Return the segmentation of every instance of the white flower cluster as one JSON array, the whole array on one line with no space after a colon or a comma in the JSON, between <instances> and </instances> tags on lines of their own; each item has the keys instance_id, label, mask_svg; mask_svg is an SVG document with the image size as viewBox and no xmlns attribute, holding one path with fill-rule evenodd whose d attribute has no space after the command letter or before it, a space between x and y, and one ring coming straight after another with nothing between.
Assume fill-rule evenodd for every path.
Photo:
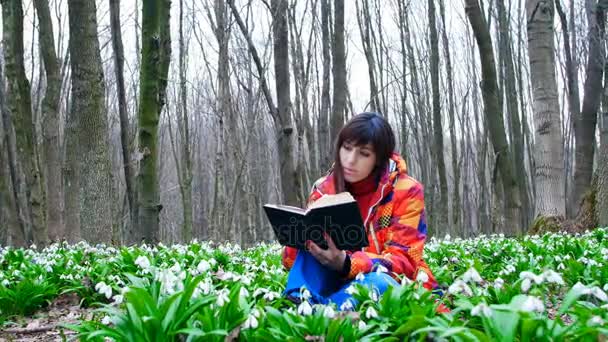
<instances>
[{"instance_id":1,"label":"white flower cluster","mask_svg":"<svg viewBox=\"0 0 608 342\"><path fill-rule=\"evenodd\" d=\"M523 280L521 284L521 289L524 293L528 291L533 283L539 285L545 282L550 283L554 283L559 285L563 285L565 284L560 274L552 270L545 270L542 274L538 275L528 271L521 272L519 277Z\"/></svg>"}]
</instances>

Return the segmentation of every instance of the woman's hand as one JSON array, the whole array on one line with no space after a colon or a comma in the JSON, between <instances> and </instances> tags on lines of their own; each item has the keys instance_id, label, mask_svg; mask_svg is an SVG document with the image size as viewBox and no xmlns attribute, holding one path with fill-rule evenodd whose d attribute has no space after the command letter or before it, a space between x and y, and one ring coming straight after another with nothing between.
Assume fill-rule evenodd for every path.
<instances>
[{"instance_id":1,"label":"woman's hand","mask_svg":"<svg viewBox=\"0 0 608 342\"><path fill-rule=\"evenodd\" d=\"M332 269L336 271L341 271L344 266L346 256L346 252L337 248L331 238L328 234L324 233L324 236L326 240L329 248L325 250L320 247L310 240L307 241L306 244L308 251L323 265Z\"/></svg>"}]
</instances>

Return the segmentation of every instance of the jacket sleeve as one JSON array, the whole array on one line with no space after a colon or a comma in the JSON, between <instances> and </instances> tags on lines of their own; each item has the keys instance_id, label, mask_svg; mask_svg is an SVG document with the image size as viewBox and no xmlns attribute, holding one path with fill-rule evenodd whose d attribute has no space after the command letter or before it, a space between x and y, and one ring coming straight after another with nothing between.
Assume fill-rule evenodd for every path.
<instances>
[{"instance_id":1,"label":"jacket sleeve","mask_svg":"<svg viewBox=\"0 0 608 342\"><path fill-rule=\"evenodd\" d=\"M359 273L368 273L382 266L395 274L402 274L411 279L415 278L418 270L422 268L433 282L432 275L422 260L424 243L426 238L426 222L424 210L424 192L421 184L408 177L403 181L397 183L394 190L393 209L389 226L384 228L385 232L377 231L378 236L382 232L382 238L379 239L381 244L379 254L359 251L351 254L351 269L347 278L354 278Z\"/></svg>"}]
</instances>

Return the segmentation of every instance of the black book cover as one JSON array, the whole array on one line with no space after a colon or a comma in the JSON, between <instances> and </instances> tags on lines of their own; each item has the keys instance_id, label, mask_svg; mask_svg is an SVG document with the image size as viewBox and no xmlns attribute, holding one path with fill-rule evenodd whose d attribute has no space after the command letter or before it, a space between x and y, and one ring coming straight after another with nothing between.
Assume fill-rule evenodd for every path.
<instances>
[{"instance_id":1,"label":"black book cover","mask_svg":"<svg viewBox=\"0 0 608 342\"><path fill-rule=\"evenodd\" d=\"M283 246L289 246L304 250L306 241L311 240L324 249L328 248L323 232L327 232L334 242L337 248L341 250L357 251L369 245L361 216L356 202L349 193L349 196L339 195L327 195L336 197L338 203L330 203L319 206L313 206L308 210L289 206L264 204L264 209L275 233L277 239Z\"/></svg>"}]
</instances>

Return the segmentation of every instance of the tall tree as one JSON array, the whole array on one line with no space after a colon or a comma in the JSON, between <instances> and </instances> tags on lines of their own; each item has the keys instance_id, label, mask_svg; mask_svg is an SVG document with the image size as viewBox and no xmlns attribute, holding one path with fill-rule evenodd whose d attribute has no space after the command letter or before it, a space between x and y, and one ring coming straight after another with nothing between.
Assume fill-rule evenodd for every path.
<instances>
[{"instance_id":1,"label":"tall tree","mask_svg":"<svg viewBox=\"0 0 608 342\"><path fill-rule=\"evenodd\" d=\"M522 219L521 226L526 228L529 224L530 208L530 200L528 196L527 185L528 176L526 170L524 162L524 137L522 131L522 122L526 122L525 115L520 121L520 113L517 101L517 94L518 94L515 71L515 67L513 62L514 56L512 49L511 28L509 24L510 13L508 13L505 4L505 0L496 0L496 7L498 15L499 47L499 57L500 69L503 73L504 87L503 92L506 103L506 107L510 137L511 147L514 158L514 173L517 178L522 206Z\"/></svg>"},{"instance_id":2,"label":"tall tree","mask_svg":"<svg viewBox=\"0 0 608 342\"><path fill-rule=\"evenodd\" d=\"M112 45L114 52L114 68L116 80L116 87L117 91L120 127L121 150L122 158L129 217L129 225L128 234L131 235L136 224L137 210L135 203L135 190L133 184L134 171L130 156L129 141L129 123L124 75L124 50L122 38L120 18L120 0L110 0L110 17L112 40Z\"/></svg>"},{"instance_id":3,"label":"tall tree","mask_svg":"<svg viewBox=\"0 0 608 342\"><path fill-rule=\"evenodd\" d=\"M44 147L46 172L47 214L48 233L51 241L57 241L65 237L61 212L61 187L62 183L59 135L59 106L61 87L61 78L58 59L55 49L54 34L48 0L35 0L34 3L39 21L39 35L40 49L43 61L46 78L46 86L44 98L42 103Z\"/></svg>"},{"instance_id":4,"label":"tall tree","mask_svg":"<svg viewBox=\"0 0 608 342\"><path fill-rule=\"evenodd\" d=\"M35 148L36 140L34 124L32 117L32 110L30 94L30 84L25 73L23 37L23 9L21 0L2 0L3 40L6 76L8 81L7 100L9 110L13 118L16 136L17 154L22 164L26 183L25 192L28 203L27 213L30 218L34 242L39 246L45 246L48 242L48 238L45 220L40 170L38 169Z\"/></svg>"},{"instance_id":5,"label":"tall tree","mask_svg":"<svg viewBox=\"0 0 608 342\"><path fill-rule=\"evenodd\" d=\"M276 81L277 104L279 161L280 165L283 195L283 199L286 204L293 205L302 205L305 200L301 198L301 181L297 173L295 166L293 137L295 130L292 121L290 93L289 50L288 24L287 20L288 0L272 0L271 5L273 16L273 36L274 58L274 66Z\"/></svg>"},{"instance_id":6,"label":"tall tree","mask_svg":"<svg viewBox=\"0 0 608 342\"><path fill-rule=\"evenodd\" d=\"M97 31L96 7L95 2L84 0L73 0L68 2L70 39L69 43L72 81L72 94L71 115L76 121L78 129L78 170L79 174L80 222L82 237L91 242L111 242L112 230L111 221L111 170L109 152L107 114L105 106L105 85Z\"/></svg>"},{"instance_id":7,"label":"tall tree","mask_svg":"<svg viewBox=\"0 0 608 342\"><path fill-rule=\"evenodd\" d=\"M337 138L338 134L344 123L345 112L346 108L346 65L344 15L344 0L334 0L334 29L332 43L332 59L333 89L333 98L332 113L330 121L330 143L331 151L333 152L333 145Z\"/></svg>"},{"instance_id":8,"label":"tall tree","mask_svg":"<svg viewBox=\"0 0 608 342\"><path fill-rule=\"evenodd\" d=\"M319 171L324 172L330 166L332 158L330 152L332 150L330 133L329 114L331 109L330 86L331 58L331 46L330 26L331 6L328 0L321 0L321 16L322 38L322 73L321 108L319 113L317 125L318 135Z\"/></svg>"},{"instance_id":9,"label":"tall tree","mask_svg":"<svg viewBox=\"0 0 608 342\"><path fill-rule=\"evenodd\" d=\"M477 42L482 69L482 78L481 85L484 108L484 114L489 130L490 136L496 157L496 165L500 174L504 195L505 222L504 233L514 235L521 232L520 222L521 218L521 205L517 180L513 174L512 163L513 157L507 141L502 112L499 106L496 67L490 32L485 18L481 11L478 0L465 0L465 10Z\"/></svg>"},{"instance_id":10,"label":"tall tree","mask_svg":"<svg viewBox=\"0 0 608 342\"><path fill-rule=\"evenodd\" d=\"M602 80L605 58L605 52L601 41L605 31L605 14L608 7L608 0L591 1L585 1L589 29L588 36L588 42L589 46L586 69L586 78L584 84L584 96L580 115L573 118L575 135L575 151L574 184L570 194L568 208L578 209L581 204L581 200L591 185L595 144L595 134L597 119L597 114L601 100ZM568 216L574 216L577 212L571 212Z\"/></svg>"},{"instance_id":11,"label":"tall tree","mask_svg":"<svg viewBox=\"0 0 608 342\"><path fill-rule=\"evenodd\" d=\"M448 189L444 153L443 135L439 81L439 47L435 9L435 0L428 0L429 37L431 53L430 60L430 72L432 92L433 120L433 151L437 164L437 170L439 181L440 198L435 211L435 215L437 227L444 227L444 229L448 227Z\"/></svg>"},{"instance_id":12,"label":"tall tree","mask_svg":"<svg viewBox=\"0 0 608 342\"><path fill-rule=\"evenodd\" d=\"M530 65L535 128L535 168L534 172L537 192L535 203L535 217L565 217L566 206L565 202L563 142L557 87L554 48L553 18L555 13L553 0L528 0L526 5L528 29L528 52Z\"/></svg>"},{"instance_id":13,"label":"tall tree","mask_svg":"<svg viewBox=\"0 0 608 342\"><path fill-rule=\"evenodd\" d=\"M158 128L160 113L165 102L168 68L171 54L169 33L170 5L170 0L143 1L142 18L142 49L140 77L140 94L138 118L140 167L137 179L138 222L135 237L136 241L144 240L150 243L155 243L159 241L159 218L161 209L157 166L158 156Z\"/></svg>"}]
</instances>

